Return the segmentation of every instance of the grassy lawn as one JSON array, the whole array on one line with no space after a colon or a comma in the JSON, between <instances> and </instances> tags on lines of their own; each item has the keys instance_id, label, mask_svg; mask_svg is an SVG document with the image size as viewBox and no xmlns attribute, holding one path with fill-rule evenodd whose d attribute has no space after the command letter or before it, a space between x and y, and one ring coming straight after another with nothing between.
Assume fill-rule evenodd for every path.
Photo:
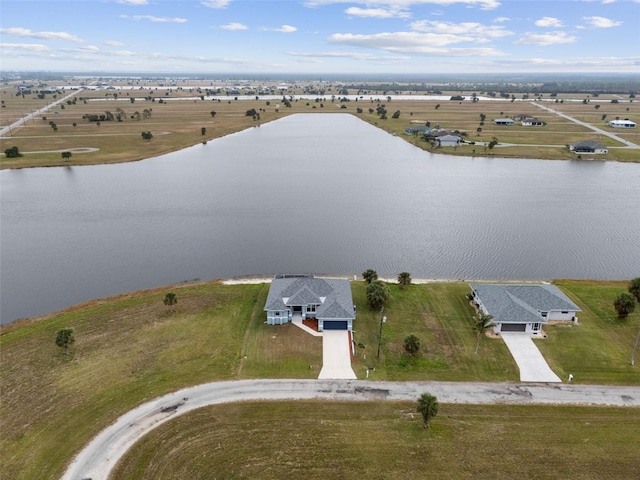
<instances>
[{"instance_id":1,"label":"grassy lawn","mask_svg":"<svg viewBox=\"0 0 640 480\"><path fill-rule=\"evenodd\" d=\"M169 92L158 90L124 90L116 94L102 90L76 92L76 104L52 107L46 112L18 127L0 141L0 152L15 145L26 155L12 160L0 155L0 168L83 165L135 161L178 150L254 126L260 123L244 113L254 108L260 114L262 124L295 113L346 113L353 114L426 150L448 154L551 159L576 159L575 155L564 146L575 141L595 139L611 147L622 145L607 137L598 138L596 132L540 108L531 102L519 102L484 100L474 103L469 101L425 100L418 93L415 100L389 100L383 95L362 95L359 100L341 103L335 91L324 93L322 102L304 98L295 100L286 108L281 101L261 99L238 100L233 96L219 95L216 100L202 100L192 90L173 89ZM595 102L583 104L574 96L567 95L564 103L544 102L546 106L616 134L636 143L640 141L637 127L632 132L608 127L605 121L617 118L636 118L640 110L639 102L612 104L607 96L598 99L600 108L595 110ZM406 127L428 123L435 127L466 132L468 141L489 142L494 136L502 143L512 143L516 146L487 149L480 145L467 145L456 148L433 148L427 142L403 134ZM18 97L11 88L0 91L3 102L3 126L55 101L49 94L44 101L32 96ZM544 127L495 126L493 120L497 118L512 117L525 113L548 123ZM612 148L607 156L598 156L598 160L640 161L636 151ZM98 125L81 118L86 114L115 113L117 108L125 111L123 121L103 121ZM96 152L74 153L69 160L62 159L60 153L31 153L75 148L98 148ZM385 105L389 118L382 120L368 109L375 110L379 102ZM152 111L149 118L137 120L130 118L146 109ZM290 90L287 95L302 95L305 89L298 87ZM472 92L443 92L444 95L462 95L469 98ZM151 131L154 137L149 141L142 139L142 131ZM391 118L395 111L401 111L398 119ZM480 114L486 115L484 124L480 124ZM57 132L48 124L55 121ZM154 96L154 102L144 98Z\"/></svg>"},{"instance_id":2,"label":"grassy lawn","mask_svg":"<svg viewBox=\"0 0 640 480\"><path fill-rule=\"evenodd\" d=\"M132 448L117 467L113 479L233 479L245 478L368 479L396 478L509 479L517 478L634 479L640 475L637 452L640 445L637 426L640 421L640 409L573 407L440 405L440 411L428 430L423 429L413 403L375 402L352 403L311 401L245 403L207 407L177 418L151 432Z\"/></svg>"},{"instance_id":3,"label":"grassy lawn","mask_svg":"<svg viewBox=\"0 0 640 480\"><path fill-rule=\"evenodd\" d=\"M4 327L0 331L0 386L2 390L0 454L3 460L3 479L59 478L67 462L97 433L134 406L173 390L210 381L247 378L317 378L322 362L321 339L304 333L293 325L267 326L262 308L269 288L267 284L230 286L215 283L187 284L93 301L42 318ZM483 337L478 356L473 354L477 340L471 326L472 311L465 297L470 288L465 283L437 283L411 286L404 291L391 284L391 296L384 313L380 359L377 355L380 312L366 307L365 282L351 282L358 315L355 324L355 340L365 348L358 348L354 366L358 378L365 378L367 367L376 368L370 372L369 380L518 381L518 370L502 340ZM640 311L621 322L614 316L612 304L615 294L626 289L626 282L593 282L567 281L559 284L582 308L579 326L547 326L548 338L537 343L558 375L574 374L576 382L597 383L640 384L638 366L629 366L629 356L640 322ZM57 329L74 328L76 342L68 357L53 343ZM405 355L402 340L412 333L421 340L421 350L415 358ZM168 309L162 301L166 292L175 291L179 303Z\"/></svg>"}]
</instances>

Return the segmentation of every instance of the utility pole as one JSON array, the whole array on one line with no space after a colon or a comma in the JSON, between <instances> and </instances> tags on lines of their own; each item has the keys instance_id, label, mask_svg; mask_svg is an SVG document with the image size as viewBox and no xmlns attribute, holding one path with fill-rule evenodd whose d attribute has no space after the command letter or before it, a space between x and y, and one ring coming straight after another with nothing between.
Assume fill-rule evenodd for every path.
<instances>
[{"instance_id":1,"label":"utility pole","mask_svg":"<svg viewBox=\"0 0 640 480\"><path fill-rule=\"evenodd\" d=\"M387 317L383 316L384 311L384 307L382 307L380 312L381 316L380 320L379 337L377 353L377 357L375 358L379 358L381 342L382 326L382 324L386 322L386 318Z\"/></svg>"}]
</instances>

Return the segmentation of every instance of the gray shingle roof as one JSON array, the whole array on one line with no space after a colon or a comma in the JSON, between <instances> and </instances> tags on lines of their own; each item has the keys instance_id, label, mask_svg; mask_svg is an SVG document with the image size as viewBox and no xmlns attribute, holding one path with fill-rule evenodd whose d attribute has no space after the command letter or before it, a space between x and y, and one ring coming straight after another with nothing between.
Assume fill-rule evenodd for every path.
<instances>
[{"instance_id":1,"label":"gray shingle roof","mask_svg":"<svg viewBox=\"0 0 640 480\"><path fill-rule=\"evenodd\" d=\"M305 277L289 278L278 276L272 280L264 311L277 310L281 311L290 306L305 306L310 304L319 305L316 309L316 318L321 319L354 319L352 294L349 281L338 279L323 279L310 276Z\"/></svg>"},{"instance_id":2,"label":"gray shingle roof","mask_svg":"<svg viewBox=\"0 0 640 480\"><path fill-rule=\"evenodd\" d=\"M576 305L554 285L529 285L507 284L470 284L471 288L475 291L478 298L496 323L528 323L545 321L538 312L561 311L581 311Z\"/></svg>"}]
</instances>

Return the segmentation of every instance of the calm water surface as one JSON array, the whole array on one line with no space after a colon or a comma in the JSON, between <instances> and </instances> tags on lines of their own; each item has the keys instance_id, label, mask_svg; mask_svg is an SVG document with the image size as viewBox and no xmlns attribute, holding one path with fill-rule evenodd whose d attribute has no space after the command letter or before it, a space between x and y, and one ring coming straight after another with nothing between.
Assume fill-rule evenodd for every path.
<instances>
[{"instance_id":1,"label":"calm water surface","mask_svg":"<svg viewBox=\"0 0 640 480\"><path fill-rule=\"evenodd\" d=\"M562 278L626 279L640 275L640 165L608 162L549 161L453 157L426 153L347 114L311 114L292 116L175 153L136 163L100 166L1 171L1 322L52 311L89 299L189 280L289 273L308 273L352 276L372 267L382 276L394 277L406 270L415 278L527 280Z\"/></svg>"}]
</instances>

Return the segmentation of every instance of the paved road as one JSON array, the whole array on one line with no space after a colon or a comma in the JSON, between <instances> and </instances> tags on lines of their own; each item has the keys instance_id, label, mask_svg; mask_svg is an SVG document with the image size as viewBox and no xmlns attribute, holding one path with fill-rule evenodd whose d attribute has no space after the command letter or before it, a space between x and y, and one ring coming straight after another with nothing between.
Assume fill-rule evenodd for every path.
<instances>
[{"instance_id":1,"label":"paved road","mask_svg":"<svg viewBox=\"0 0 640 480\"><path fill-rule=\"evenodd\" d=\"M176 416L207 405L252 400L310 399L315 398L358 401L375 400L415 400L423 393L427 391L435 395L441 403L500 404L554 404L640 406L640 387L561 384L478 383L440 382L375 382L352 380L245 380L209 383L181 390L146 403L125 414L95 437L76 457L66 471L63 480L77 480L88 478L95 480L105 480L118 461L134 443L151 430Z\"/></svg>"},{"instance_id":2,"label":"paved road","mask_svg":"<svg viewBox=\"0 0 640 480\"><path fill-rule=\"evenodd\" d=\"M583 126L592 130L601 135L603 135L611 138L626 145L627 148L640 149L640 145L638 145L622 138L610 132L603 130L588 123L582 121L546 106L538 102L530 102L538 107L555 114L559 116L569 120L579 125Z\"/></svg>"},{"instance_id":3,"label":"paved road","mask_svg":"<svg viewBox=\"0 0 640 480\"><path fill-rule=\"evenodd\" d=\"M500 332L501 336L518 366L520 373L520 380L524 382L559 382L563 381L551 370L545 359L533 341L530 335L521 333L512 333Z\"/></svg>"}]
</instances>

